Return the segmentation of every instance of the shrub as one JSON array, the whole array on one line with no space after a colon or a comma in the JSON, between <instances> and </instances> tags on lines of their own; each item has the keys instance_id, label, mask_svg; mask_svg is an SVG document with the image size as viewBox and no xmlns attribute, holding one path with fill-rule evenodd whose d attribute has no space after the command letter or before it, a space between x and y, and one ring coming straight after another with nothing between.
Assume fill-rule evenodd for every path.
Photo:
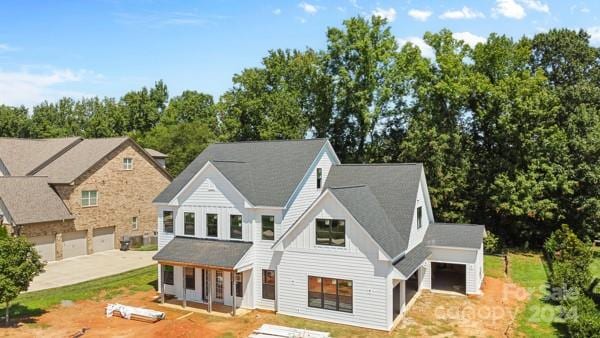
<instances>
[{"instance_id":1,"label":"shrub","mask_svg":"<svg viewBox=\"0 0 600 338\"><path fill-rule=\"evenodd\" d=\"M596 307L595 302L588 297L582 295L573 299L565 300L563 303L565 321L570 337L582 338L595 337L600 337L600 312Z\"/></svg>"},{"instance_id":2,"label":"shrub","mask_svg":"<svg viewBox=\"0 0 600 338\"><path fill-rule=\"evenodd\" d=\"M501 252L502 246L500 240L496 235L491 232L487 231L486 236L483 240L484 252L488 254L496 254Z\"/></svg>"}]
</instances>

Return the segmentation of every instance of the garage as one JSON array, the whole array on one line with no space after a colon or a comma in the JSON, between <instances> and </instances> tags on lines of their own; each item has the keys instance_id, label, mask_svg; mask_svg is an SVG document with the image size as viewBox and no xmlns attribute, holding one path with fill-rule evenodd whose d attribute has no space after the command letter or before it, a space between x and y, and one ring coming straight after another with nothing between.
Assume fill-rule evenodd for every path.
<instances>
[{"instance_id":1,"label":"garage","mask_svg":"<svg viewBox=\"0 0 600 338\"><path fill-rule=\"evenodd\" d=\"M63 248L63 258L68 258L87 254L87 241L86 237L87 231L83 230L84 231L79 231L64 233L62 234Z\"/></svg>"},{"instance_id":2,"label":"garage","mask_svg":"<svg viewBox=\"0 0 600 338\"><path fill-rule=\"evenodd\" d=\"M466 264L454 264L438 262L431 262L432 284L432 289L440 291L453 292L462 294L466 294Z\"/></svg>"},{"instance_id":3,"label":"garage","mask_svg":"<svg viewBox=\"0 0 600 338\"><path fill-rule=\"evenodd\" d=\"M96 252L111 250L115 248L115 227L106 227L102 228L94 229L93 236L93 251Z\"/></svg>"},{"instance_id":4,"label":"garage","mask_svg":"<svg viewBox=\"0 0 600 338\"><path fill-rule=\"evenodd\" d=\"M53 261L56 259L55 254L56 250L55 243L55 235L48 235L46 236L42 236L30 237L29 240L32 243L39 254L44 261Z\"/></svg>"}]
</instances>

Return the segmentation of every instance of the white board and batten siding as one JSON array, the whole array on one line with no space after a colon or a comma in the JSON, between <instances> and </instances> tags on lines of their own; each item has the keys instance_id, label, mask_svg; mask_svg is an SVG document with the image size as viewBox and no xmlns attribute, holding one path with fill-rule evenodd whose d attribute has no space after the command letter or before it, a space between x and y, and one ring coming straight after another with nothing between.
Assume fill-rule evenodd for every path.
<instances>
[{"instance_id":1,"label":"white board and batten siding","mask_svg":"<svg viewBox=\"0 0 600 338\"><path fill-rule=\"evenodd\" d=\"M426 188L425 183L424 176L423 174L418 188L416 200L415 207L413 211L413 216L408 246L407 250L410 251L417 245L422 242L429 226L429 224L433 222L431 211L431 207L426 199L424 192ZM422 224L421 228L417 228L417 212L418 206L422 208Z\"/></svg>"},{"instance_id":2,"label":"white board and batten siding","mask_svg":"<svg viewBox=\"0 0 600 338\"><path fill-rule=\"evenodd\" d=\"M391 308L390 295L392 290L389 277L392 270L390 262L379 260L380 255L378 247L361 226L353 220L348 212L330 195L326 195L318 202L283 240L280 265L278 271L278 312L284 314L312 319L385 330L391 328ZM351 280L353 284L353 313L348 313L308 307L308 276ZM344 248L317 246L315 238L315 218L345 219L346 223L346 244Z\"/></svg>"},{"instance_id":3,"label":"white board and batten siding","mask_svg":"<svg viewBox=\"0 0 600 338\"><path fill-rule=\"evenodd\" d=\"M280 255L275 255L271 247L274 243L282 234L282 229L281 224L283 209L255 209L256 217L252 226L254 230L253 236L254 238L252 250L254 261L253 269L255 300L254 304L256 308L268 310L276 310L276 304L274 300L266 299L262 299L262 270L277 270L279 262ZM262 240L262 215L270 215L274 216L275 224L275 232L274 236L275 240ZM276 272L276 288L277 286L278 272Z\"/></svg>"}]
</instances>

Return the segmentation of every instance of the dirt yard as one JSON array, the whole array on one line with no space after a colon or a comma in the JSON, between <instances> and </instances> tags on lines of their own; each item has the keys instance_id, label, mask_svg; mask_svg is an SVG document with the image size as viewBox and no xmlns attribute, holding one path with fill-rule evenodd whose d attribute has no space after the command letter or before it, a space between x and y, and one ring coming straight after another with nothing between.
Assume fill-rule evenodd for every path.
<instances>
[{"instance_id":1,"label":"dirt yard","mask_svg":"<svg viewBox=\"0 0 600 338\"><path fill-rule=\"evenodd\" d=\"M524 290L495 278L486 278L482 297L465 297L436 294L424 292L417 301L401 324L391 333L381 332L306 320L263 312L255 311L235 319L211 316L166 308L152 301L156 296L156 292L148 291L118 296L110 301L135 306L150 308L166 312L167 319L152 324L119 318L105 318L104 309L107 302L94 301L66 302L39 316L26 321L13 328L0 330L0 337L72 337L85 330L83 337L245 337L263 323L267 323L330 331L334 337L373 337L434 336L441 337L460 336L502 337L511 336L511 323L515 312L523 302L518 300L525 296Z\"/></svg>"}]
</instances>

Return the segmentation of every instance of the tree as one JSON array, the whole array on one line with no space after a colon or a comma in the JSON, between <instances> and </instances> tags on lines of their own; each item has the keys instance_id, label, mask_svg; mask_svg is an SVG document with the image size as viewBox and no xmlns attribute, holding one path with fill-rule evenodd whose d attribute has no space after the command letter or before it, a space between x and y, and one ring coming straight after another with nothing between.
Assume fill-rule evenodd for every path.
<instances>
[{"instance_id":1,"label":"tree","mask_svg":"<svg viewBox=\"0 0 600 338\"><path fill-rule=\"evenodd\" d=\"M186 90L179 96L173 97L169 102L161 119L161 123L169 124L186 123L196 121L202 121L215 131L218 126L217 119L213 97L211 95L202 93L195 91Z\"/></svg>"},{"instance_id":2,"label":"tree","mask_svg":"<svg viewBox=\"0 0 600 338\"><path fill-rule=\"evenodd\" d=\"M161 80L155 83L155 86L149 89L145 87L138 91L132 91L127 93L121 98L120 103L126 118L128 132L137 132L142 134L151 130L159 121L167 105L168 99L168 91L166 85Z\"/></svg>"},{"instance_id":3,"label":"tree","mask_svg":"<svg viewBox=\"0 0 600 338\"><path fill-rule=\"evenodd\" d=\"M6 304L6 313L5 321L7 326L9 323L9 317L10 303L22 292L27 290L32 279L43 271L44 264L34 246L23 237L17 237L10 236L6 237L0 237L0 302Z\"/></svg>"},{"instance_id":4,"label":"tree","mask_svg":"<svg viewBox=\"0 0 600 338\"><path fill-rule=\"evenodd\" d=\"M0 137L16 137L25 138L31 136L32 133L31 128L31 122L28 117L28 112L26 108L22 106L20 107L13 107L4 105L0 105Z\"/></svg>"}]
</instances>

